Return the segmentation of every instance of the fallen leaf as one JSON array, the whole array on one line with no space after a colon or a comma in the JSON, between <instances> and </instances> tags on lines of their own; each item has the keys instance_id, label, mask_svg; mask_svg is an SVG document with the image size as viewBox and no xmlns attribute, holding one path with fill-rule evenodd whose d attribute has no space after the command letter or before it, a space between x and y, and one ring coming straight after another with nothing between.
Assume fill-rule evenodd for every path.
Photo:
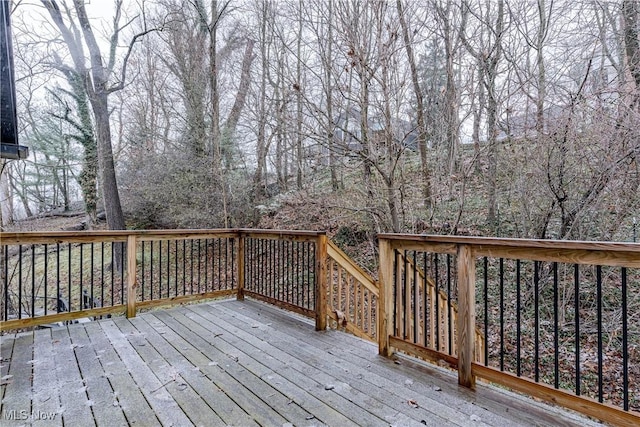
<instances>
[{"instance_id":1,"label":"fallen leaf","mask_svg":"<svg viewBox=\"0 0 640 427\"><path fill-rule=\"evenodd\" d=\"M408 403L411 407L415 408L419 408L419 406L416 400L412 399L410 399L409 401L408 399Z\"/></svg>"},{"instance_id":2,"label":"fallen leaf","mask_svg":"<svg viewBox=\"0 0 640 427\"><path fill-rule=\"evenodd\" d=\"M325 386L325 390L332 390L336 387L335 386L330 384Z\"/></svg>"},{"instance_id":3,"label":"fallen leaf","mask_svg":"<svg viewBox=\"0 0 640 427\"><path fill-rule=\"evenodd\" d=\"M342 311L336 309L335 311L334 309L335 314L336 314L338 326L346 327L347 325L347 319L345 315Z\"/></svg>"}]
</instances>

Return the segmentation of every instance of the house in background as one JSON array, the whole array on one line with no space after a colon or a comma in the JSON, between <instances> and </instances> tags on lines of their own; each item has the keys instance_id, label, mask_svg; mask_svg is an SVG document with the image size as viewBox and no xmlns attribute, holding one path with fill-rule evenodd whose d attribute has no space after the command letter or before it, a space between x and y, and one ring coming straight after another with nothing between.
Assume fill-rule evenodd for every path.
<instances>
[{"instance_id":1,"label":"house in background","mask_svg":"<svg viewBox=\"0 0 640 427\"><path fill-rule=\"evenodd\" d=\"M334 137L335 151L346 156L354 155L363 150L362 139L362 131L361 127L362 117L360 110L356 108L351 108L334 117ZM391 118L391 131L394 144L399 144L408 149L415 151L417 150L418 131L415 126L408 121L397 118ZM385 121L383 117L378 115L370 114L367 120L368 137L373 147L381 147L385 145L384 140L386 136Z\"/></svg>"}]
</instances>

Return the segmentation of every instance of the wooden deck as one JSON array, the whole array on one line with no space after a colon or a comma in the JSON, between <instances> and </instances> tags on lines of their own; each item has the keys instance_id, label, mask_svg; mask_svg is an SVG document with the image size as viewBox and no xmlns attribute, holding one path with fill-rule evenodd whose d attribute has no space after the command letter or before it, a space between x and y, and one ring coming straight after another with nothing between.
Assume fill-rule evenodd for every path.
<instances>
[{"instance_id":1,"label":"wooden deck","mask_svg":"<svg viewBox=\"0 0 640 427\"><path fill-rule=\"evenodd\" d=\"M63 426L152 426L225 425L248 426L303 426L320 425L343 426L423 426L505 426L524 425L583 426L596 424L584 418L481 384L477 393L457 386L456 375L403 358L395 362L377 355L376 345L339 331L316 332L311 322L259 302L227 300L148 312L131 319L121 317L1 337L2 377L2 426L24 425Z\"/></svg>"}]
</instances>

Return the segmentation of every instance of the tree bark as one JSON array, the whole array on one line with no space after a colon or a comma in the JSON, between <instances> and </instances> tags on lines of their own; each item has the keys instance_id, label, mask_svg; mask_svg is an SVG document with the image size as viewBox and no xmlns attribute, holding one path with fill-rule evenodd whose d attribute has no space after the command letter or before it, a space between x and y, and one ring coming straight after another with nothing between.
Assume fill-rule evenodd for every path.
<instances>
[{"instance_id":1,"label":"tree bark","mask_svg":"<svg viewBox=\"0 0 640 427\"><path fill-rule=\"evenodd\" d=\"M422 184L423 202L425 209L430 210L432 206L431 203L431 183L430 170L427 155L427 131L424 110L424 104L422 90L420 86L418 73L411 41L409 34L409 27L406 21L404 8L401 0L397 0L396 5L403 35L403 39L409 63L414 93L416 100L416 108L418 139L418 145L421 162Z\"/></svg>"}]
</instances>

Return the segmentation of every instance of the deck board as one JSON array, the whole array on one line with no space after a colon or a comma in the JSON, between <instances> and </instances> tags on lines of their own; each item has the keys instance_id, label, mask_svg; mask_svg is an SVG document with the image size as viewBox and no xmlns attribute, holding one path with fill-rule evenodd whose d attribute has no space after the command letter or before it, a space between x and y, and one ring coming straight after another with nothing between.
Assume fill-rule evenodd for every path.
<instances>
[{"instance_id":1,"label":"deck board","mask_svg":"<svg viewBox=\"0 0 640 427\"><path fill-rule=\"evenodd\" d=\"M309 414L296 404L289 404L289 400L276 389L263 382L260 378L244 368L239 360L244 360L248 357L238 351L231 355L223 354L206 339L207 331L200 325L189 322L184 322L185 318L179 313L175 313L168 317L165 312L156 314L164 323L175 331L181 338L195 346L214 360L214 365L208 365L205 369L215 375L221 382L220 387L249 414L258 414L257 422L261 425L282 425L288 422L298 425L302 425Z\"/></svg>"},{"instance_id":2,"label":"deck board","mask_svg":"<svg viewBox=\"0 0 640 427\"><path fill-rule=\"evenodd\" d=\"M240 314L235 314L217 307L212 307L208 310L219 319L226 319L233 335L239 335L238 330L245 331L244 337L253 337L251 329L259 329L255 332L261 339L257 345L264 351L275 355L280 360L284 361L299 373L314 381L310 386L318 388L333 386L326 394L330 396L334 393L338 395L338 402L350 401L358 407L341 405L345 415L352 415L355 422L362 423L367 411L379 418L370 420L371 425L387 425L391 424L402 425L424 425L423 420L429 425L438 425L445 421L434 412L428 411L421 407L414 408L408 404L408 399L393 399L388 389L383 390L371 383L367 384L360 378L373 373L353 372L344 371L344 367L335 364L335 358L327 352L313 351L305 351L306 343L301 340L296 341L296 345L291 345L291 341L283 342L283 332L278 332L263 324L256 324L256 320L250 321ZM411 412L412 418L403 411ZM225 324L218 319L219 324Z\"/></svg>"},{"instance_id":3,"label":"deck board","mask_svg":"<svg viewBox=\"0 0 640 427\"><path fill-rule=\"evenodd\" d=\"M53 341L53 351L57 381L62 409L61 410L64 423L68 425L95 425L91 405L91 401L87 393L87 388L76 359L76 350L77 344L72 343L69 331L75 328L58 328L52 329L51 334ZM39 410L34 404L34 409ZM36 355L40 350L36 349Z\"/></svg>"},{"instance_id":4,"label":"deck board","mask_svg":"<svg viewBox=\"0 0 640 427\"><path fill-rule=\"evenodd\" d=\"M463 421L468 422L471 418L484 420L491 425L530 425L581 426L586 420L582 417L574 418L561 411L564 416L558 416L558 411L550 411L548 405L535 402L525 397L495 391L491 389L477 393L459 386L456 379L438 369L404 360L398 361L399 365L392 360L378 356L375 344L362 340L353 340L351 336L334 330L329 330L315 335L313 340L304 340L305 344L313 345L320 351L334 353L339 352L341 359L353 366L376 366L376 376L367 377L377 386L392 389L399 384L404 384L405 388L418 393L423 398L427 398L467 415ZM244 315L252 319L274 324L277 320L278 327L289 326L286 331L293 337L303 340L307 333L299 328L299 320L292 317L281 318L275 309L267 305L259 304L254 307L239 311ZM416 375L416 371L422 372L422 375ZM251 301L246 304L255 304Z\"/></svg>"},{"instance_id":5,"label":"deck board","mask_svg":"<svg viewBox=\"0 0 640 427\"><path fill-rule=\"evenodd\" d=\"M338 331L316 332L311 321L259 302L227 300L146 312L133 319L117 318L3 336L1 342L2 410L62 411L54 420L28 421L27 425L182 426L194 425L333 426L434 426L597 425L584 418L480 383L476 392L459 387L455 376L438 368L403 358L396 361L378 356L376 345ZM22 425L26 422L2 419L2 426Z\"/></svg>"},{"instance_id":6,"label":"deck board","mask_svg":"<svg viewBox=\"0 0 640 427\"><path fill-rule=\"evenodd\" d=\"M61 407L60 394L57 378L56 367L54 358L53 341L50 329L41 329L34 332L34 347L38 352L34 353L33 374L33 394L32 401L34 407L46 414L58 414ZM50 418L48 415L45 417L36 417L33 423L36 426L62 426L62 417L58 415Z\"/></svg>"},{"instance_id":7,"label":"deck board","mask_svg":"<svg viewBox=\"0 0 640 427\"><path fill-rule=\"evenodd\" d=\"M113 390L114 401L112 405L115 410L121 410L129 424L139 426L156 426L159 422L156 415L131 375L111 344L98 322L86 323L84 328L90 338L92 346L95 350L105 376L108 380Z\"/></svg>"}]
</instances>

